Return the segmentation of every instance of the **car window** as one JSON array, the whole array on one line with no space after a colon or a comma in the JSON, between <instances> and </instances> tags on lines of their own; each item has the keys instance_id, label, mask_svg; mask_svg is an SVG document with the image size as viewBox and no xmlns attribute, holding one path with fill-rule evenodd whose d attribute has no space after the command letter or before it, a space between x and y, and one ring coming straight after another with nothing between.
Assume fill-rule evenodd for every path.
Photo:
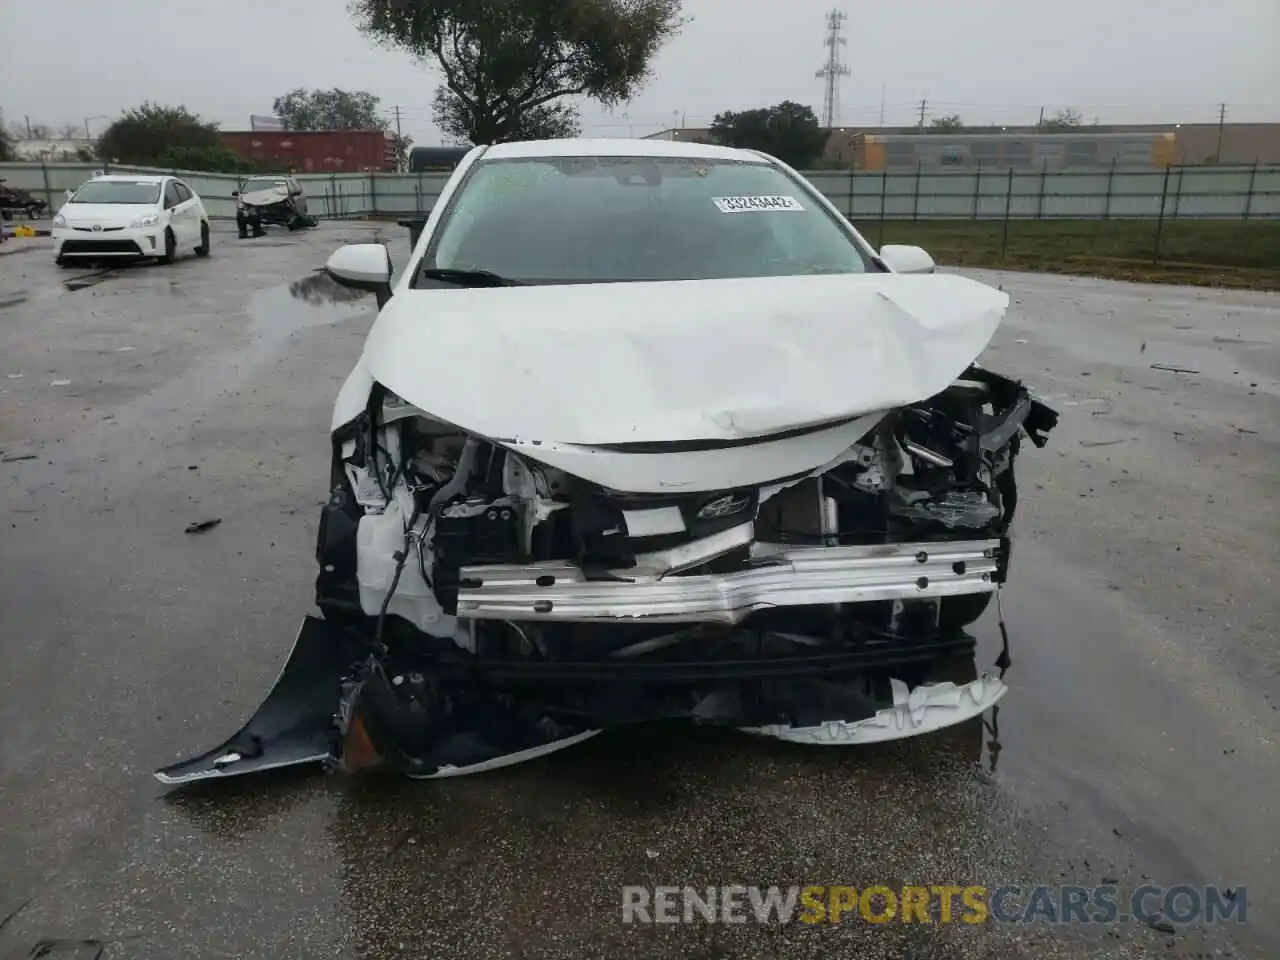
<instances>
[{"instance_id":1,"label":"car window","mask_svg":"<svg viewBox=\"0 0 1280 960\"><path fill-rule=\"evenodd\" d=\"M301 192L300 188L296 180L290 179L288 182L290 192L298 193Z\"/></svg>"},{"instance_id":2,"label":"car window","mask_svg":"<svg viewBox=\"0 0 1280 960\"><path fill-rule=\"evenodd\" d=\"M552 157L479 161L455 195L422 263L425 268L484 269L524 283L555 283L674 280L866 272L872 268L851 235L801 184L773 164L697 158L595 157ZM414 283L430 287L436 282L425 278Z\"/></svg>"},{"instance_id":3,"label":"car window","mask_svg":"<svg viewBox=\"0 0 1280 960\"><path fill-rule=\"evenodd\" d=\"M164 193L166 207L173 207L179 204L181 201L178 195L176 185L174 181L170 181L166 183Z\"/></svg>"},{"instance_id":4,"label":"car window","mask_svg":"<svg viewBox=\"0 0 1280 960\"><path fill-rule=\"evenodd\" d=\"M155 204L160 196L160 184L155 181L128 181L99 179L89 181L80 187L69 202L91 204Z\"/></svg>"},{"instance_id":5,"label":"car window","mask_svg":"<svg viewBox=\"0 0 1280 960\"><path fill-rule=\"evenodd\" d=\"M244 185L242 192L247 194L259 191L286 188L286 180L274 178L266 179L258 178L260 179L249 179Z\"/></svg>"},{"instance_id":6,"label":"car window","mask_svg":"<svg viewBox=\"0 0 1280 960\"><path fill-rule=\"evenodd\" d=\"M192 199L193 194L187 186L180 181L175 181L174 185L177 192L177 195L180 201L184 202Z\"/></svg>"}]
</instances>

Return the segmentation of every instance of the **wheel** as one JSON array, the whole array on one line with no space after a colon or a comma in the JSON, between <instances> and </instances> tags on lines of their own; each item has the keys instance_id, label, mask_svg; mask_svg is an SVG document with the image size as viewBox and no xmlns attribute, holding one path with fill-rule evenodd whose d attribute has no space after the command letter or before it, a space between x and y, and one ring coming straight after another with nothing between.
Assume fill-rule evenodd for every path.
<instances>
[{"instance_id":1,"label":"wheel","mask_svg":"<svg viewBox=\"0 0 1280 960\"><path fill-rule=\"evenodd\" d=\"M207 221L202 221L201 226L201 243L195 247L195 252L198 257L207 257L210 252L210 229Z\"/></svg>"},{"instance_id":2,"label":"wheel","mask_svg":"<svg viewBox=\"0 0 1280 960\"><path fill-rule=\"evenodd\" d=\"M161 263L170 264L174 261L176 254L176 239L171 229L166 227L165 236L165 251L162 257L159 258Z\"/></svg>"},{"instance_id":3,"label":"wheel","mask_svg":"<svg viewBox=\"0 0 1280 960\"><path fill-rule=\"evenodd\" d=\"M74 265L66 258L61 256L55 258L55 265L60 268L69 268Z\"/></svg>"}]
</instances>

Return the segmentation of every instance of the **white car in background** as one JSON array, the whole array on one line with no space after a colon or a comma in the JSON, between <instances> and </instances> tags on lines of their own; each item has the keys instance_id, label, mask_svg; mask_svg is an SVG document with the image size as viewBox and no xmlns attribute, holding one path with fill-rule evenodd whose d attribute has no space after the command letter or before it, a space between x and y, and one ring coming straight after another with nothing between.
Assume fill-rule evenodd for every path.
<instances>
[{"instance_id":1,"label":"white car in background","mask_svg":"<svg viewBox=\"0 0 1280 960\"><path fill-rule=\"evenodd\" d=\"M52 232L56 261L60 267L75 259L155 258L167 263L172 262L180 250L193 250L197 256L207 256L210 251L210 230L208 214L200 198L185 182L173 176L108 174L89 180L70 196L54 218Z\"/></svg>"}]
</instances>

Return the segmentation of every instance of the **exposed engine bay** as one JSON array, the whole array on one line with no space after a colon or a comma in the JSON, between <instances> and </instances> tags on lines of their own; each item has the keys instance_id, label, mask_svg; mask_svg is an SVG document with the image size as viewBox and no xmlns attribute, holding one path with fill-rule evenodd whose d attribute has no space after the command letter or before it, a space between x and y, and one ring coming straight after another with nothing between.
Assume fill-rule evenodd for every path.
<instances>
[{"instance_id":1,"label":"exposed engine bay","mask_svg":"<svg viewBox=\"0 0 1280 960\"><path fill-rule=\"evenodd\" d=\"M678 718L802 742L844 744L906 736L963 722L995 703L1006 690L1000 677L984 674L964 683L930 683L942 666L973 660L975 639L967 630L1007 578L1018 493L1013 468L1024 438L1041 448L1058 417L1016 382L972 364L950 387L929 399L862 419L866 432L831 462L800 474L731 489L637 493L608 488L538 460L534 446L477 437L434 417L375 383L363 413L334 431L331 493L319 526L316 600L324 618L309 618L275 690L243 731L222 747L157 774L168 783L230 775L298 762L324 761L350 769L384 765L414 776L443 776L513 763L578 742L612 725ZM614 444L611 451L639 459L734 446L731 442Z\"/></svg>"}]
</instances>

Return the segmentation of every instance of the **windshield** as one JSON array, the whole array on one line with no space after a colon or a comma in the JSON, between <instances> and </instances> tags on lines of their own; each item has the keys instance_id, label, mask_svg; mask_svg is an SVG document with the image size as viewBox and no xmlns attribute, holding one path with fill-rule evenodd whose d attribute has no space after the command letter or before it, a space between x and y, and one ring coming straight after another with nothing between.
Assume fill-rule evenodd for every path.
<instances>
[{"instance_id":1,"label":"windshield","mask_svg":"<svg viewBox=\"0 0 1280 960\"><path fill-rule=\"evenodd\" d=\"M849 233L802 186L778 168L762 163L692 158L547 157L479 162L462 185L424 257L423 270L485 270L520 283L576 283L779 276L818 273L863 273L870 268ZM441 281L418 275L414 286L438 286Z\"/></svg>"},{"instance_id":2,"label":"windshield","mask_svg":"<svg viewBox=\"0 0 1280 960\"><path fill-rule=\"evenodd\" d=\"M283 190L287 190L287 184L285 180L281 179L251 179L245 183L242 192L247 194L259 191L276 189Z\"/></svg>"},{"instance_id":3,"label":"windshield","mask_svg":"<svg viewBox=\"0 0 1280 960\"><path fill-rule=\"evenodd\" d=\"M73 196L69 202L90 204L153 204L158 201L160 193L160 183L152 181L119 181L98 179L84 184Z\"/></svg>"}]
</instances>

